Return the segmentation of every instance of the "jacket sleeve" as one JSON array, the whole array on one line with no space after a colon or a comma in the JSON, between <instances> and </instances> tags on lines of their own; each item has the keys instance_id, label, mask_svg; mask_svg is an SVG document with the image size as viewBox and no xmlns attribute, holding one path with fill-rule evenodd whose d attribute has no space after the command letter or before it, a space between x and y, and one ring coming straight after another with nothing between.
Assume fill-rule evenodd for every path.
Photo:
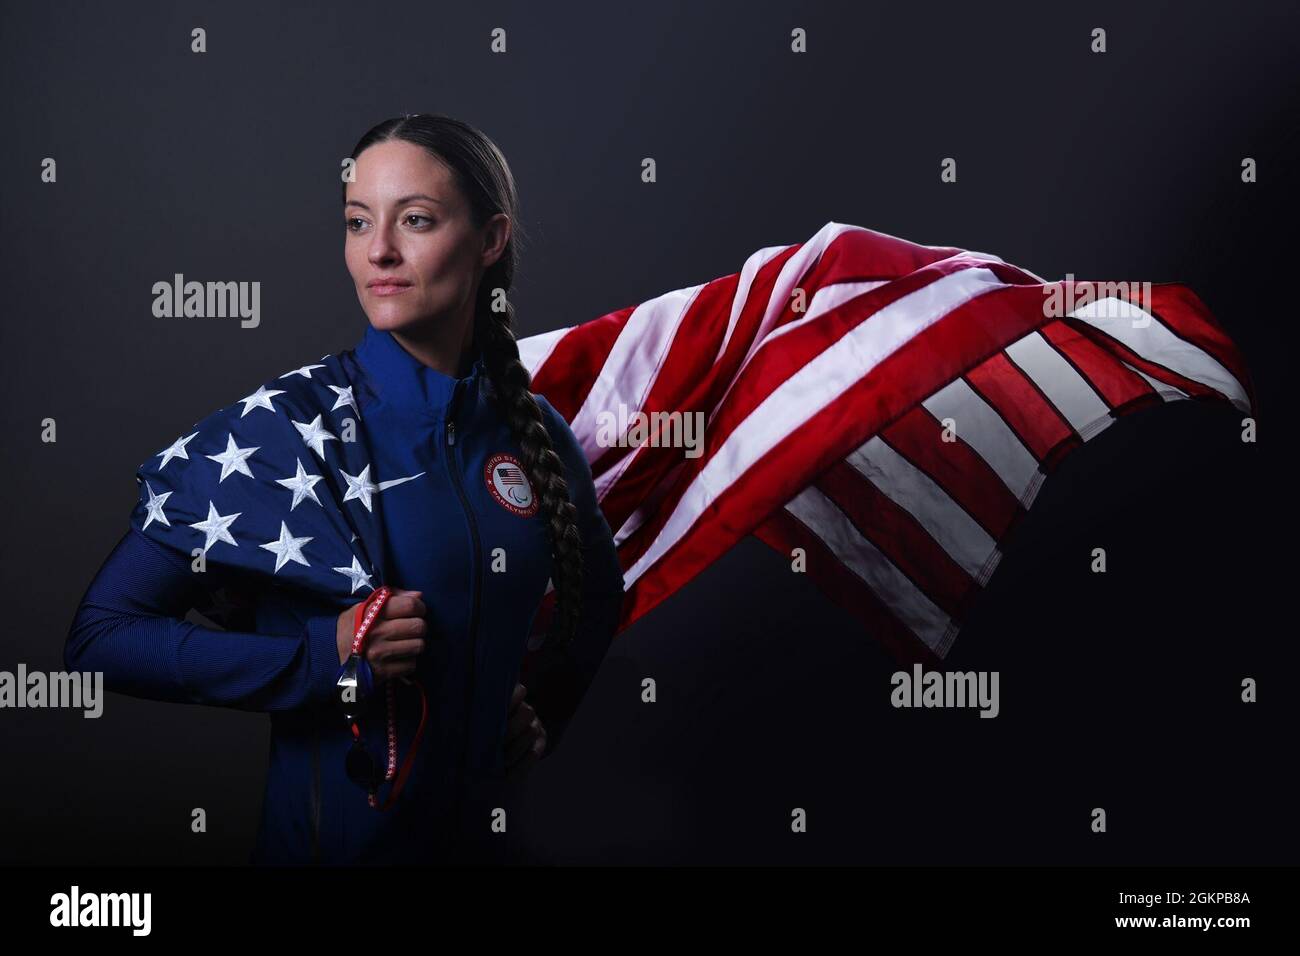
<instances>
[{"instance_id":1,"label":"jacket sleeve","mask_svg":"<svg viewBox=\"0 0 1300 956\"><path fill-rule=\"evenodd\" d=\"M273 635L207 628L182 619L206 594L183 555L169 550L132 527L116 545L85 592L71 625L63 654L67 670L102 672L106 689L134 696L165 701L225 706L250 711L286 711L331 700L338 667L335 614L310 617L299 635Z\"/></svg>"},{"instance_id":2,"label":"jacket sleeve","mask_svg":"<svg viewBox=\"0 0 1300 956\"><path fill-rule=\"evenodd\" d=\"M562 649L546 646L525 654L520 680L527 689L526 701L535 708L548 736L543 759L557 750L581 701L597 672L617 630L624 594L624 578L611 531L598 503L589 463L571 428L543 396L536 397L543 408L554 447L565 465L569 493L577 511L583 546L583 606L571 646ZM545 626L550 614L539 613L533 631Z\"/></svg>"}]
</instances>

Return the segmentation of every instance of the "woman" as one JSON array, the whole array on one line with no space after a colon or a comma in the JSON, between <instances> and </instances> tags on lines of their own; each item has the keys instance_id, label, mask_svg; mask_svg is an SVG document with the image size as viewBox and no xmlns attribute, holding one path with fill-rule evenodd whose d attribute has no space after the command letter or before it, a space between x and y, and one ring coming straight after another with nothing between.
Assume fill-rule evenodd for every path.
<instances>
[{"instance_id":1,"label":"woman","mask_svg":"<svg viewBox=\"0 0 1300 956\"><path fill-rule=\"evenodd\" d=\"M584 453L566 422L545 399L533 394L513 336L509 291L518 258L518 203L510 170L495 144L469 125L440 115L388 119L365 134L352 152L353 176L344 183L345 259L370 326L356 347L295 370L203 422L144 466L134 522L85 593L64 652L68 669L102 671L108 689L153 699L211 704L270 712L273 743L254 862L398 862L461 859L498 836L504 780L553 750L612 639L623 594L622 572ZM254 588L251 626L220 631L181 619L207 595L247 594ZM314 587L326 546L350 543L367 558L326 571L372 597L346 604ZM550 580L556 589L550 632L519 683L525 644ZM362 701L339 700L365 612L379 608L360 649ZM249 531L251 516L280 493L280 534ZM270 457L287 447L276 430L291 420L305 444L281 463ZM303 408L327 393L326 418ZM339 491L337 513L317 496L320 491ZM321 532L346 519L351 538Z\"/></svg>"}]
</instances>

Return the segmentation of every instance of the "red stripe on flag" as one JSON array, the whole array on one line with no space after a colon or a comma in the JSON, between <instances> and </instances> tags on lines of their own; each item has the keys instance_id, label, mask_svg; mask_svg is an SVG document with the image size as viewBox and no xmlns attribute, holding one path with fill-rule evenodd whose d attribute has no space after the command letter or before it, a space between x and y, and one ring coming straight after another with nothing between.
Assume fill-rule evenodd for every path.
<instances>
[{"instance_id":1,"label":"red stripe on flag","mask_svg":"<svg viewBox=\"0 0 1300 956\"><path fill-rule=\"evenodd\" d=\"M1040 463L1053 448L1074 435L1071 426L1019 368L1005 354L999 353L968 371L965 376L967 383L996 410Z\"/></svg>"},{"instance_id":2,"label":"red stripe on flag","mask_svg":"<svg viewBox=\"0 0 1300 956\"><path fill-rule=\"evenodd\" d=\"M1145 396L1159 397L1142 377L1124 366L1114 354L1102 348L1092 339L1082 335L1063 321L1054 321L1038 330L1093 387L1111 409Z\"/></svg>"},{"instance_id":3,"label":"red stripe on flag","mask_svg":"<svg viewBox=\"0 0 1300 956\"><path fill-rule=\"evenodd\" d=\"M1202 300L1187 286L1175 283L1158 283L1151 287L1151 302L1143 306L1179 336L1205 351L1231 372L1247 393L1252 409L1257 409L1254 387L1240 351Z\"/></svg>"}]
</instances>

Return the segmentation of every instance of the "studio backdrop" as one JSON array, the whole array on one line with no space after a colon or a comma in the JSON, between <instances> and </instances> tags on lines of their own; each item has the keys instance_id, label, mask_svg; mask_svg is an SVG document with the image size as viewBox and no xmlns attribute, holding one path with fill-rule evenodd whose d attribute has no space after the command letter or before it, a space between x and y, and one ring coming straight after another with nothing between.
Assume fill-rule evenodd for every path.
<instances>
[{"instance_id":1,"label":"studio backdrop","mask_svg":"<svg viewBox=\"0 0 1300 956\"><path fill-rule=\"evenodd\" d=\"M944 6L668 2L628 10L597 4L6 4L2 15L5 394L0 492L9 506L0 572L8 599L0 672L57 674L83 591L152 489L137 484L198 421L288 374L355 346L367 325L342 257L341 179L356 137L385 117L441 112L480 127L501 147L515 176L527 240L510 298L523 361L587 453L629 586L619 630L556 755L533 768L503 856L568 863L1269 863L1294 859L1296 833L1283 780L1291 664L1285 422L1293 321L1286 287L1288 167L1295 154L1294 7L1131 4ZM8 702L0 712L0 860L19 863L244 863L254 838L269 754L265 714L106 695L100 712ZM600 412L699 414L699 452L608 442ZM928 670L981 674L982 706L929 707L923 677ZM187 309L192 286L238 289L238 310Z\"/></svg>"}]
</instances>

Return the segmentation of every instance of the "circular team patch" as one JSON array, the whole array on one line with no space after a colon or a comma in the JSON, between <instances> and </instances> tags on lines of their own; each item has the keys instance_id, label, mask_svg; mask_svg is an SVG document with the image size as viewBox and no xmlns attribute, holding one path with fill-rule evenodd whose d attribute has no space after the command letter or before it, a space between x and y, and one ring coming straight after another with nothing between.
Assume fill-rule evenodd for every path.
<instances>
[{"instance_id":1,"label":"circular team patch","mask_svg":"<svg viewBox=\"0 0 1300 956\"><path fill-rule=\"evenodd\" d=\"M511 454L500 453L492 456L487 462L484 473L486 484L496 501L513 513L522 517L531 517L537 513L539 504L521 462Z\"/></svg>"}]
</instances>

